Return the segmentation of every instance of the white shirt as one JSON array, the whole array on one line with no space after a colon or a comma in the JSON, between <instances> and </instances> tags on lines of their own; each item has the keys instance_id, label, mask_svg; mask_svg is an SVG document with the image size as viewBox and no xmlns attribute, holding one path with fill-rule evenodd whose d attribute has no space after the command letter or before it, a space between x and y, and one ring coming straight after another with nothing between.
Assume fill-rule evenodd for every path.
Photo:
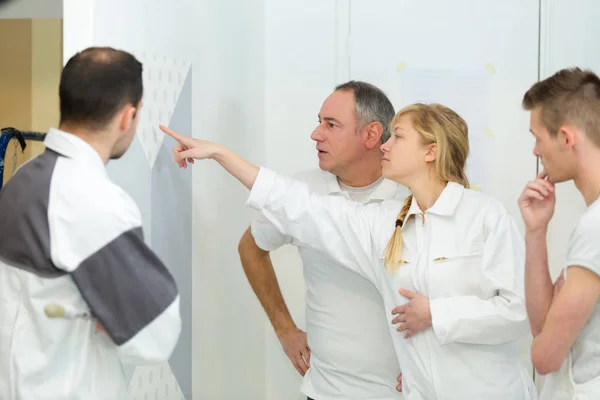
<instances>
[{"instance_id":1,"label":"white shirt","mask_svg":"<svg viewBox=\"0 0 600 400\"><path fill-rule=\"evenodd\" d=\"M252 189L248 204L263 214L281 233L294 237L296 241L323 253L370 280L382 294L389 321L393 318L391 309L408 301L397 292L400 287L423 294L430 299L433 326L407 340L390 324L396 355L403 373L403 389L406 400L460 399L513 400L536 398L536 394L531 379L520 360L517 341L530 331L524 303L524 243L513 219L499 202L478 192L469 190L456 183L449 183L433 206L423 214L414 200L403 228L403 263L395 273L387 273L383 263L385 249L393 233L397 216L402 206L399 201L387 201L380 204L361 205L343 198L311 194L306 185L277 175L272 171L262 168Z\"/></svg>"},{"instance_id":2,"label":"white shirt","mask_svg":"<svg viewBox=\"0 0 600 400\"><path fill-rule=\"evenodd\" d=\"M109 180L104 164L98 153L84 141L68 133L51 128L45 140L46 151L19 169L0 193L0 399L80 400L87 399L124 399L127 395L127 384L123 371L123 364L150 364L168 360L178 340L181 328L178 287L168 270L144 242L139 211L135 203L124 191ZM70 311L91 314L93 318L49 318L45 313L45 306L57 303ZM101 323L104 329L96 332L96 321Z\"/></svg>"},{"instance_id":3,"label":"white shirt","mask_svg":"<svg viewBox=\"0 0 600 400\"><path fill-rule=\"evenodd\" d=\"M286 244L298 245L298 251L302 260L306 287L306 327L308 344L311 350L311 367L304 377L301 390L306 395L317 400L367 399L376 400L395 400L403 398L395 389L396 379L400 371L393 347L381 296L374 285L360 275L341 266L329 258L283 234L260 214L252 224L252 233L258 246L267 251L273 251ZM350 188L353 193L362 196L365 203L379 203L384 200L394 198L402 200L410 194L407 189L389 180L382 179L364 188ZM306 183L313 193L349 198L350 193L342 189L335 175L316 169L297 175L298 179Z\"/></svg>"},{"instance_id":4,"label":"white shirt","mask_svg":"<svg viewBox=\"0 0 600 400\"><path fill-rule=\"evenodd\" d=\"M382 177L376 181L368 186L360 187L355 187L349 186L344 184L338 180L340 190L346 193L351 200L362 203L368 203L368 199L376 188L380 186L383 181L389 182ZM389 183L396 187L401 188L401 195L407 198L408 194L408 190L401 186L392 182ZM386 200L385 198L378 200Z\"/></svg>"},{"instance_id":5,"label":"white shirt","mask_svg":"<svg viewBox=\"0 0 600 400\"><path fill-rule=\"evenodd\" d=\"M596 400L600 398L600 301L578 336L558 371L548 374L545 378L540 398L544 400ZM600 275L600 200L597 200L589 206L581 217L571 235L568 248L565 273L565 279L568 279L569 266L580 266Z\"/></svg>"},{"instance_id":6,"label":"white shirt","mask_svg":"<svg viewBox=\"0 0 600 400\"><path fill-rule=\"evenodd\" d=\"M578 336L571 349L572 377L574 383L578 385L589 383L595 379L595 398L600 398L600 302L598 302L593 313ZM568 266L578 266L586 268L600 276L600 200L596 200L587 209L581 217L570 238L565 274L565 278L568 279Z\"/></svg>"}]
</instances>

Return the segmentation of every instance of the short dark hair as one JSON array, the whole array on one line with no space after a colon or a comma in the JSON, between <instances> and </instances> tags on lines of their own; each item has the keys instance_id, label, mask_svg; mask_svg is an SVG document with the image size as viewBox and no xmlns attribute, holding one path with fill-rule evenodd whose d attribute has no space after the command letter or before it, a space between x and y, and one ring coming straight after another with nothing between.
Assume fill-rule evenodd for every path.
<instances>
[{"instance_id":1,"label":"short dark hair","mask_svg":"<svg viewBox=\"0 0 600 400\"><path fill-rule=\"evenodd\" d=\"M386 142L391 135L391 129L390 124L395 114L392 103L383 91L374 85L365 82L352 80L336 86L335 90L346 91L353 91L356 109L355 112L360 129L371 122L378 121L383 127L382 142Z\"/></svg>"},{"instance_id":2,"label":"short dark hair","mask_svg":"<svg viewBox=\"0 0 600 400\"><path fill-rule=\"evenodd\" d=\"M59 89L60 105L60 123L85 124L89 129L96 130L104 128L119 110L126 105L137 107L143 95L142 65L134 56L127 52L107 47L90 47L76 54L69 60L62 71Z\"/></svg>"},{"instance_id":3,"label":"short dark hair","mask_svg":"<svg viewBox=\"0 0 600 400\"><path fill-rule=\"evenodd\" d=\"M536 108L540 109L542 122L552 136L557 135L562 124L572 123L580 129L595 143L600 147L600 78L590 70L584 70L575 67L561 70L549 77L536 83L525 93L522 103L523 108L530 111Z\"/></svg>"}]
</instances>

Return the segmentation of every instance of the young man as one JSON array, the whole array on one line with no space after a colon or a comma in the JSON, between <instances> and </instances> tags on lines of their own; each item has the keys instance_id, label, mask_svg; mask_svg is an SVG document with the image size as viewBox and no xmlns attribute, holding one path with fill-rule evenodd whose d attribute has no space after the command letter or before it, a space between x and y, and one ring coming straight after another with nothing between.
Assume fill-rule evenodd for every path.
<instances>
[{"instance_id":1,"label":"young man","mask_svg":"<svg viewBox=\"0 0 600 400\"><path fill-rule=\"evenodd\" d=\"M600 79L591 71L575 68L563 70L531 87L524 97L522 106L531 112L531 131L536 139L534 155L539 157L544 168L535 180L527 185L518 202L526 227L526 303L534 340L532 346L532 358L534 366L541 375L548 375L541 394L541 399L599 399L600 394L600 202L597 198L600 194ZM573 180L588 206L571 235L562 286L554 288L548 271L546 237L549 222L554 212L556 183Z\"/></svg>"},{"instance_id":2,"label":"young man","mask_svg":"<svg viewBox=\"0 0 600 400\"><path fill-rule=\"evenodd\" d=\"M239 252L247 278L266 312L286 354L300 374L304 376L301 391L314 400L353 399L389 400L402 398L396 390L399 367L394 355L388 323L391 310L384 310L381 298L375 287L366 280L334 263L313 250L306 248L284 236L262 217L258 217L244 234L239 245ZM392 104L383 92L375 86L362 82L350 81L337 87L323 104L319 113L319 124L310 137L316 142L320 169L299 174L297 178L307 182L315 193L347 197L362 203L377 202L394 198L403 201L409 194L407 189L382 178L380 145L390 137L389 124L395 113ZM306 333L298 329L290 315L280 290L269 253L286 244L297 245L303 263L306 286Z\"/></svg>"},{"instance_id":3,"label":"young man","mask_svg":"<svg viewBox=\"0 0 600 400\"><path fill-rule=\"evenodd\" d=\"M139 210L133 200L108 178L105 167L109 160L121 157L128 149L135 135L142 98L142 65L129 53L108 48L91 48L74 55L63 69L60 85L60 127L49 131L45 141L45 152L21 167L0 193L0 399L125 399L128 390L121 363L142 364L168 360L180 334L179 293L173 278L158 258L144 243Z\"/></svg>"}]
</instances>

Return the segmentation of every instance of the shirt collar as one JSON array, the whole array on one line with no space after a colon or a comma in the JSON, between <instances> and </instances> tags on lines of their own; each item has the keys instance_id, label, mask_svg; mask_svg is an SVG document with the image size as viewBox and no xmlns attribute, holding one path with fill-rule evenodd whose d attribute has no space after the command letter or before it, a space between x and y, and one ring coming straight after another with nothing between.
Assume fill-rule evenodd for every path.
<instances>
[{"instance_id":1,"label":"shirt collar","mask_svg":"<svg viewBox=\"0 0 600 400\"><path fill-rule=\"evenodd\" d=\"M449 182L446 186L432 207L425 211L428 213L449 216L453 214L465 189L462 185L455 182ZM408 217L414 214L422 214L422 212L418 205L416 200L413 198L409 210L404 221L408 220Z\"/></svg>"},{"instance_id":2,"label":"shirt collar","mask_svg":"<svg viewBox=\"0 0 600 400\"><path fill-rule=\"evenodd\" d=\"M369 199L372 200L381 200L381 201L394 198L395 195L398 188L398 184L390 180L384 178L382 182L378 184L374 191L370 194ZM327 188L327 193L331 195L332 194L336 194L342 192L337 176L327 171L323 171L325 177Z\"/></svg>"},{"instance_id":3,"label":"shirt collar","mask_svg":"<svg viewBox=\"0 0 600 400\"><path fill-rule=\"evenodd\" d=\"M103 167L104 169L105 165L101 157L95 149L90 146L87 142L75 135L55 128L50 128L44 140L44 145L48 148L68 158L80 160L84 159Z\"/></svg>"}]
</instances>

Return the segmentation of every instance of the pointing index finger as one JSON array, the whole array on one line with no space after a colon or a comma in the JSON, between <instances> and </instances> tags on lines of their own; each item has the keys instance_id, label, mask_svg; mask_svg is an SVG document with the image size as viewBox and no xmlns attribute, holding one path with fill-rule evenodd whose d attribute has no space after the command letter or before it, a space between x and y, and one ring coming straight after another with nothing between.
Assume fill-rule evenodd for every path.
<instances>
[{"instance_id":1,"label":"pointing index finger","mask_svg":"<svg viewBox=\"0 0 600 400\"><path fill-rule=\"evenodd\" d=\"M163 125L159 125L159 128L166 134L172 137L179 142L185 142L187 138L179 133Z\"/></svg>"}]
</instances>

